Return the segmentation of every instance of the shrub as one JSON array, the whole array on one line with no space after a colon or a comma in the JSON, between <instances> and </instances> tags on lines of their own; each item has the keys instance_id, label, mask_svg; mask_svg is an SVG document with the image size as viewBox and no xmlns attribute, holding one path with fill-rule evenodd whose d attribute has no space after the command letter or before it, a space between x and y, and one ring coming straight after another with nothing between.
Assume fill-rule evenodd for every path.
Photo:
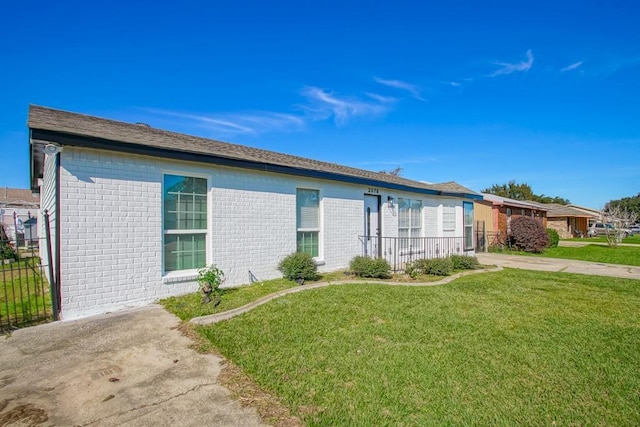
<instances>
[{"instance_id":1,"label":"shrub","mask_svg":"<svg viewBox=\"0 0 640 427\"><path fill-rule=\"evenodd\" d=\"M9 259L16 259L16 254L12 246L9 242L9 238L4 229L4 225L0 224L0 260Z\"/></svg>"},{"instance_id":2,"label":"shrub","mask_svg":"<svg viewBox=\"0 0 640 427\"><path fill-rule=\"evenodd\" d=\"M549 247L557 247L560 239L559 234L556 229L547 228L546 231L549 241Z\"/></svg>"},{"instance_id":3,"label":"shrub","mask_svg":"<svg viewBox=\"0 0 640 427\"><path fill-rule=\"evenodd\" d=\"M433 259L426 260L427 262L426 268L424 272L429 275L446 276L451 274L453 270L453 261L449 258L435 258Z\"/></svg>"},{"instance_id":4,"label":"shrub","mask_svg":"<svg viewBox=\"0 0 640 427\"><path fill-rule=\"evenodd\" d=\"M292 280L302 283L306 280L312 280L317 278L317 266L310 254L301 252L299 253L293 253L285 257L278 265L278 270L282 272L285 279Z\"/></svg>"},{"instance_id":5,"label":"shrub","mask_svg":"<svg viewBox=\"0 0 640 427\"><path fill-rule=\"evenodd\" d=\"M391 268L387 261L383 258L371 258L363 256L355 256L350 262L350 271L358 277L381 278L386 278L390 277Z\"/></svg>"},{"instance_id":6,"label":"shrub","mask_svg":"<svg viewBox=\"0 0 640 427\"><path fill-rule=\"evenodd\" d=\"M463 255L451 255L450 257L453 264L453 270L469 270L477 268L480 265L478 260L476 257Z\"/></svg>"},{"instance_id":7,"label":"shrub","mask_svg":"<svg viewBox=\"0 0 640 427\"><path fill-rule=\"evenodd\" d=\"M509 237L511 246L516 249L527 252L542 253L549 245L549 239L545 230L539 222L532 218L524 216L514 219L511 223L511 232Z\"/></svg>"},{"instance_id":8,"label":"shrub","mask_svg":"<svg viewBox=\"0 0 640 427\"><path fill-rule=\"evenodd\" d=\"M218 305L220 301L219 297L221 293L219 287L224 282L225 278L223 271L214 264L198 270L198 276L197 281L199 284L199 288L203 295L203 304L211 301L210 296L212 293L215 297L215 305Z\"/></svg>"},{"instance_id":9,"label":"shrub","mask_svg":"<svg viewBox=\"0 0 640 427\"><path fill-rule=\"evenodd\" d=\"M447 276L453 271L454 265L451 258L436 258L432 259L420 259L413 262L408 265L406 271L411 277L415 278L418 274L422 274L442 276Z\"/></svg>"}]
</instances>

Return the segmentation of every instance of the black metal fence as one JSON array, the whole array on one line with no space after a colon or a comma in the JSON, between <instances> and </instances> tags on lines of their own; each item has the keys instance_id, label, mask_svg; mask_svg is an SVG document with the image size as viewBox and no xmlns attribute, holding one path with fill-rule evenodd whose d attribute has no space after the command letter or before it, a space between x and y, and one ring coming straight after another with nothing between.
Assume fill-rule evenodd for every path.
<instances>
[{"instance_id":1,"label":"black metal fence","mask_svg":"<svg viewBox=\"0 0 640 427\"><path fill-rule=\"evenodd\" d=\"M47 250L47 242L46 238L27 241L10 241L4 232L0 230L0 331L5 333L21 327L33 325L54 320L54 311L52 307L52 298L51 287L47 278L50 266L43 264L40 253Z\"/></svg>"},{"instance_id":2,"label":"black metal fence","mask_svg":"<svg viewBox=\"0 0 640 427\"><path fill-rule=\"evenodd\" d=\"M386 259L389 263L393 271L396 272L404 270L406 264L418 259L443 258L452 255L464 255L464 237L435 237L413 238L389 237L367 236L359 236L362 249L362 255L376 258L379 257Z\"/></svg>"}]
</instances>

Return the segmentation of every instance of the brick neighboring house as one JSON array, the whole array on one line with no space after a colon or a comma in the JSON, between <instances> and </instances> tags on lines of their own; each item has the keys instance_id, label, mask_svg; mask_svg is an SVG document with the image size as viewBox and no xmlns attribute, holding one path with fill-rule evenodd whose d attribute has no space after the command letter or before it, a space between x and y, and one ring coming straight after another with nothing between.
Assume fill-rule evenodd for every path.
<instances>
[{"instance_id":1,"label":"brick neighboring house","mask_svg":"<svg viewBox=\"0 0 640 427\"><path fill-rule=\"evenodd\" d=\"M600 218L600 213L595 210L574 205L562 205L553 203L547 204L532 202L547 210L547 227L556 230L561 238L582 237L586 237L590 224Z\"/></svg>"},{"instance_id":2,"label":"brick neighboring house","mask_svg":"<svg viewBox=\"0 0 640 427\"><path fill-rule=\"evenodd\" d=\"M547 226L547 210L543 205L532 202L516 200L487 193L482 193L484 201L492 203L493 215L493 228L496 235L505 236L509 234L511 221L518 217L525 216L533 218L540 222L545 229Z\"/></svg>"},{"instance_id":3,"label":"brick neighboring house","mask_svg":"<svg viewBox=\"0 0 640 427\"><path fill-rule=\"evenodd\" d=\"M40 201L38 195L27 189L6 188L0 188L0 223L4 228L10 240L16 242L20 246L27 242L34 241L38 239L37 226L37 221L39 214L39 207Z\"/></svg>"},{"instance_id":4,"label":"brick neighboring house","mask_svg":"<svg viewBox=\"0 0 640 427\"><path fill-rule=\"evenodd\" d=\"M53 245L52 253L46 255L54 262L56 282L61 291L61 318L68 319L144 304L160 298L197 291L197 268L214 263L226 273L228 287L282 276L276 265L287 255L298 250L311 253L322 272L347 267L351 258L364 252L376 256L441 256L448 253L473 254L473 202L482 196L455 183L428 184L390 175L151 128L31 105L29 113L31 174L32 190L40 192L42 209L49 210ZM435 252L418 251L414 244L436 238ZM395 239L400 246L382 249L383 238Z\"/></svg>"}]
</instances>

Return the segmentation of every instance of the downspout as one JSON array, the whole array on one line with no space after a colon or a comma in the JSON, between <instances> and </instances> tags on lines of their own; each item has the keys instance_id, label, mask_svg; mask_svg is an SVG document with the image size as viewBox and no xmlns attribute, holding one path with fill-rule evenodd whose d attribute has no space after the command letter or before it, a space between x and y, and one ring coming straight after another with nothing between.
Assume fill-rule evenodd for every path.
<instances>
[{"instance_id":1,"label":"downspout","mask_svg":"<svg viewBox=\"0 0 640 427\"><path fill-rule=\"evenodd\" d=\"M55 160L55 207L56 211L55 222L56 233L55 244L55 258L56 262L55 283L57 288L58 306L58 311L62 313L61 298L61 235L61 213L60 180L61 172L60 174L61 162L61 153L57 152Z\"/></svg>"}]
</instances>

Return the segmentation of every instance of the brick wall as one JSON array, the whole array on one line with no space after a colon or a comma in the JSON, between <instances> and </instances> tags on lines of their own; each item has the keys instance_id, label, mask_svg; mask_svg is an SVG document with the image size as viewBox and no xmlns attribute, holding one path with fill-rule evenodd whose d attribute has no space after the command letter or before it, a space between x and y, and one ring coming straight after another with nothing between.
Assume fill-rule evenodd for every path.
<instances>
[{"instance_id":1,"label":"brick wall","mask_svg":"<svg viewBox=\"0 0 640 427\"><path fill-rule=\"evenodd\" d=\"M225 286L237 286L249 283L252 279L265 280L282 276L276 268L281 259L296 250L296 188L319 189L321 226L320 241L320 271L332 271L347 267L352 257L363 252L358 237L364 233L364 194L371 189L364 186L203 164L170 161L143 156L125 155L103 151L65 147L62 156L61 187L61 257L62 313L64 320L143 304L173 295L195 292L197 288L195 271L163 273L162 180L165 173L201 176L208 178L210 186L207 264L214 263L225 272L227 279ZM424 229L427 236L441 236L441 215L437 214L441 202L435 197L405 193L399 196L423 200ZM399 195L380 187L382 232L383 236L397 236L397 205L391 210L387 201L389 194L397 201ZM461 201L457 200L457 221L462 225ZM462 228L454 233L462 236Z\"/></svg>"}]
</instances>

